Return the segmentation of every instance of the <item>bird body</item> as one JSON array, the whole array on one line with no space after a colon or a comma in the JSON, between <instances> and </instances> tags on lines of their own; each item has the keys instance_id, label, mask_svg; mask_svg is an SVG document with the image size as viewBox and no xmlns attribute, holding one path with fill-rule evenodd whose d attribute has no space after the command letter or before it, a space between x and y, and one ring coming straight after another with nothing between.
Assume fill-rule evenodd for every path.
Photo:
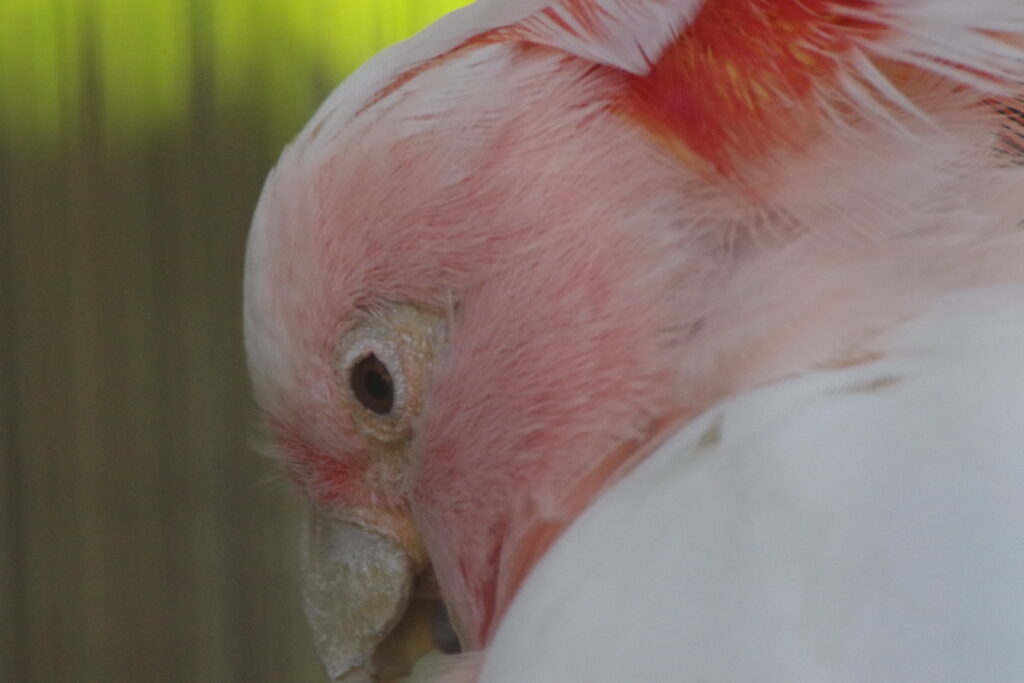
<instances>
[{"instance_id":1,"label":"bird body","mask_svg":"<svg viewBox=\"0 0 1024 683\"><path fill-rule=\"evenodd\" d=\"M1020 522L1024 515L1024 419L1024 287L974 289L938 299L929 311L870 340L857 362L779 381L721 403L687 425L582 514L538 564L503 620L483 668L482 683L581 681L777 682L806 681L1019 681L1024 673L1024 546Z\"/></svg>"},{"instance_id":2,"label":"bird body","mask_svg":"<svg viewBox=\"0 0 1024 683\"><path fill-rule=\"evenodd\" d=\"M1011 486L1016 418L987 353L996 338L1007 368L1019 347L1001 337L999 318L1020 320L1012 293L1024 283L1023 155L1024 7L1016 0L704 0L484 0L369 61L328 99L271 172L256 212L246 257L246 342L256 395L281 457L324 521L309 538L310 613L329 672L338 681L374 675L373 653L409 600L412 575L434 575L467 655L440 665L469 680L512 680L493 664L517 653L513 622L545 634L538 615L549 614L552 640L569 647L587 612L560 621L543 606L561 590L539 584L551 565L565 574L613 548L584 543L584 524L670 460L682 468L654 495L636 495L616 532L623 548L646 539L592 581L624 596L617 608L643 622L647 603L708 595L705 606L660 625L654 641L668 647L674 627L709 657L690 676L776 675L871 680L869 639L887 634L884 616L823 623L856 602L884 598L868 563L836 574L841 559L875 551L890 537L841 480L877 485L878 501L896 516L910 512L895 501L903 476L921 475L938 525L974 503L983 487L961 491L953 479L927 478L924 450L949 441L942 465L970 456L962 435L993 458L992 485ZM807 612L833 650L825 656L814 639L794 640L795 620L771 638L745 644L748 658L729 659L749 631L735 613L710 620L715 608L750 608L767 620L835 590L836 611ZM627 589L627 564L676 568L691 580ZM688 538L712 553L750 555L723 575L683 549ZM977 332L935 356L894 345L903 333L922 349L964 327ZM373 537L366 555L328 553L335 521L339 538ZM961 546L938 534L918 560L946 550L954 567L963 567ZM696 435L717 424L723 440L693 457ZM899 582L909 586L914 545L894 556ZM726 522L759 515L768 526L744 537ZM984 316L942 312L969 293ZM331 628L346 608L345 622L370 624L351 639ZM773 409L812 398L821 404L799 417ZM581 635L591 648L545 662L604 661ZM945 640L923 634L908 667ZM789 548L801 550L802 574L782 566ZM619 665L636 664L644 648L625 648ZM1009 554L994 574L1011 590ZM984 650L942 649L965 663ZM832 522L823 517L843 499L851 506ZM919 614L899 613L891 624L920 624ZM978 509L972 525L994 520L993 508ZM393 604L367 600L387 585ZM889 472L881 454L904 448ZM595 598L582 581L568 596ZM663 653L673 668L686 649ZM855 638L840 637L845 625L864 630ZM792 668L760 668L785 657ZM835 668L810 668L820 655ZM729 604L734 590L751 600ZM999 634L1017 635L1012 619Z\"/></svg>"}]
</instances>

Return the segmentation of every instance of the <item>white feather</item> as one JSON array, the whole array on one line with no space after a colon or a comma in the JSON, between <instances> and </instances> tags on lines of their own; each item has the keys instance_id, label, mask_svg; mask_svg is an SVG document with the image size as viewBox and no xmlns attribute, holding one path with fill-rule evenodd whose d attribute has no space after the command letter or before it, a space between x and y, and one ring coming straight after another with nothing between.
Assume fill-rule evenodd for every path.
<instances>
[{"instance_id":1,"label":"white feather","mask_svg":"<svg viewBox=\"0 0 1024 683\"><path fill-rule=\"evenodd\" d=\"M588 3L565 1L552 4L546 13L538 13L524 20L521 25L524 34L531 39L593 61L622 69L637 74L647 73L662 51L694 17L702 4L700 0L593 0ZM579 5L587 5L587 17L593 20L593 26L584 22L578 17Z\"/></svg>"},{"instance_id":2,"label":"white feather","mask_svg":"<svg viewBox=\"0 0 1024 683\"><path fill-rule=\"evenodd\" d=\"M1024 407L1024 286L967 290L938 299L928 312L866 343L863 363L778 382L719 405L689 425L581 516L541 561L513 603L483 664L482 683L593 681L754 682L1018 682L1024 679Z\"/></svg>"}]
</instances>

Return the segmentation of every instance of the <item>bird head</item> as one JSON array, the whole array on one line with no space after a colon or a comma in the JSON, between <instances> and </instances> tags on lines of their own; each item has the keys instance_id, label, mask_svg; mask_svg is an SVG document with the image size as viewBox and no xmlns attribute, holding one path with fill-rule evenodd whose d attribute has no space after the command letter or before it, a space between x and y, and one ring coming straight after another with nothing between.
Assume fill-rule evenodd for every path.
<instances>
[{"instance_id":1,"label":"bird head","mask_svg":"<svg viewBox=\"0 0 1024 683\"><path fill-rule=\"evenodd\" d=\"M459 49L374 98L346 121L327 113L305 130L283 156L268 180L255 215L247 256L245 324L251 369L258 399L280 455L318 510L307 558L315 585L338 564L329 527L372 537L393 551L397 586L431 566L465 647L482 647L527 571L581 508L655 442L678 412L678 359L688 327L679 314L680 271L667 255L679 252L679 236L664 228L681 213L675 165L609 106L615 80L593 65L547 49L498 43ZM354 609L367 585L351 582L338 600ZM374 638L392 622L388 613L372 629Z\"/></svg>"}]
</instances>

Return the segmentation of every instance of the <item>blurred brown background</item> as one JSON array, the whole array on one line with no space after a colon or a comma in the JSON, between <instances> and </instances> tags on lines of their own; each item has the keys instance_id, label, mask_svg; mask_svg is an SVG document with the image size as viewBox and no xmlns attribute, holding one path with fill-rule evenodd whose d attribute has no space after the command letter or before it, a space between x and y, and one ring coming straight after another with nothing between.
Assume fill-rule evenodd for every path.
<instances>
[{"instance_id":1,"label":"blurred brown background","mask_svg":"<svg viewBox=\"0 0 1024 683\"><path fill-rule=\"evenodd\" d=\"M322 681L302 615L296 580L297 499L273 462L256 454L249 441L257 426L245 372L240 320L242 258L248 223L264 177L280 150L343 75L369 54L461 3L457 0L1 0L0 5L0 541L0 681Z\"/></svg>"}]
</instances>

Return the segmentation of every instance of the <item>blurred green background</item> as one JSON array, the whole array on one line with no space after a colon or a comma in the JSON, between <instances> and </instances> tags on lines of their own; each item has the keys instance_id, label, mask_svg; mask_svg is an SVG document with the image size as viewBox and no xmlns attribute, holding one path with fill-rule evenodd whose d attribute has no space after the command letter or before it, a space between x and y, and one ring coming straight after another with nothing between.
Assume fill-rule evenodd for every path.
<instances>
[{"instance_id":1,"label":"blurred green background","mask_svg":"<svg viewBox=\"0 0 1024 683\"><path fill-rule=\"evenodd\" d=\"M281 149L341 78L377 49L408 35L466 0L0 0L0 609L0 681L322 681L300 608L296 577L297 500L275 463L254 453L249 440L256 423L245 372L240 325L241 268L248 222L264 177Z\"/></svg>"}]
</instances>

